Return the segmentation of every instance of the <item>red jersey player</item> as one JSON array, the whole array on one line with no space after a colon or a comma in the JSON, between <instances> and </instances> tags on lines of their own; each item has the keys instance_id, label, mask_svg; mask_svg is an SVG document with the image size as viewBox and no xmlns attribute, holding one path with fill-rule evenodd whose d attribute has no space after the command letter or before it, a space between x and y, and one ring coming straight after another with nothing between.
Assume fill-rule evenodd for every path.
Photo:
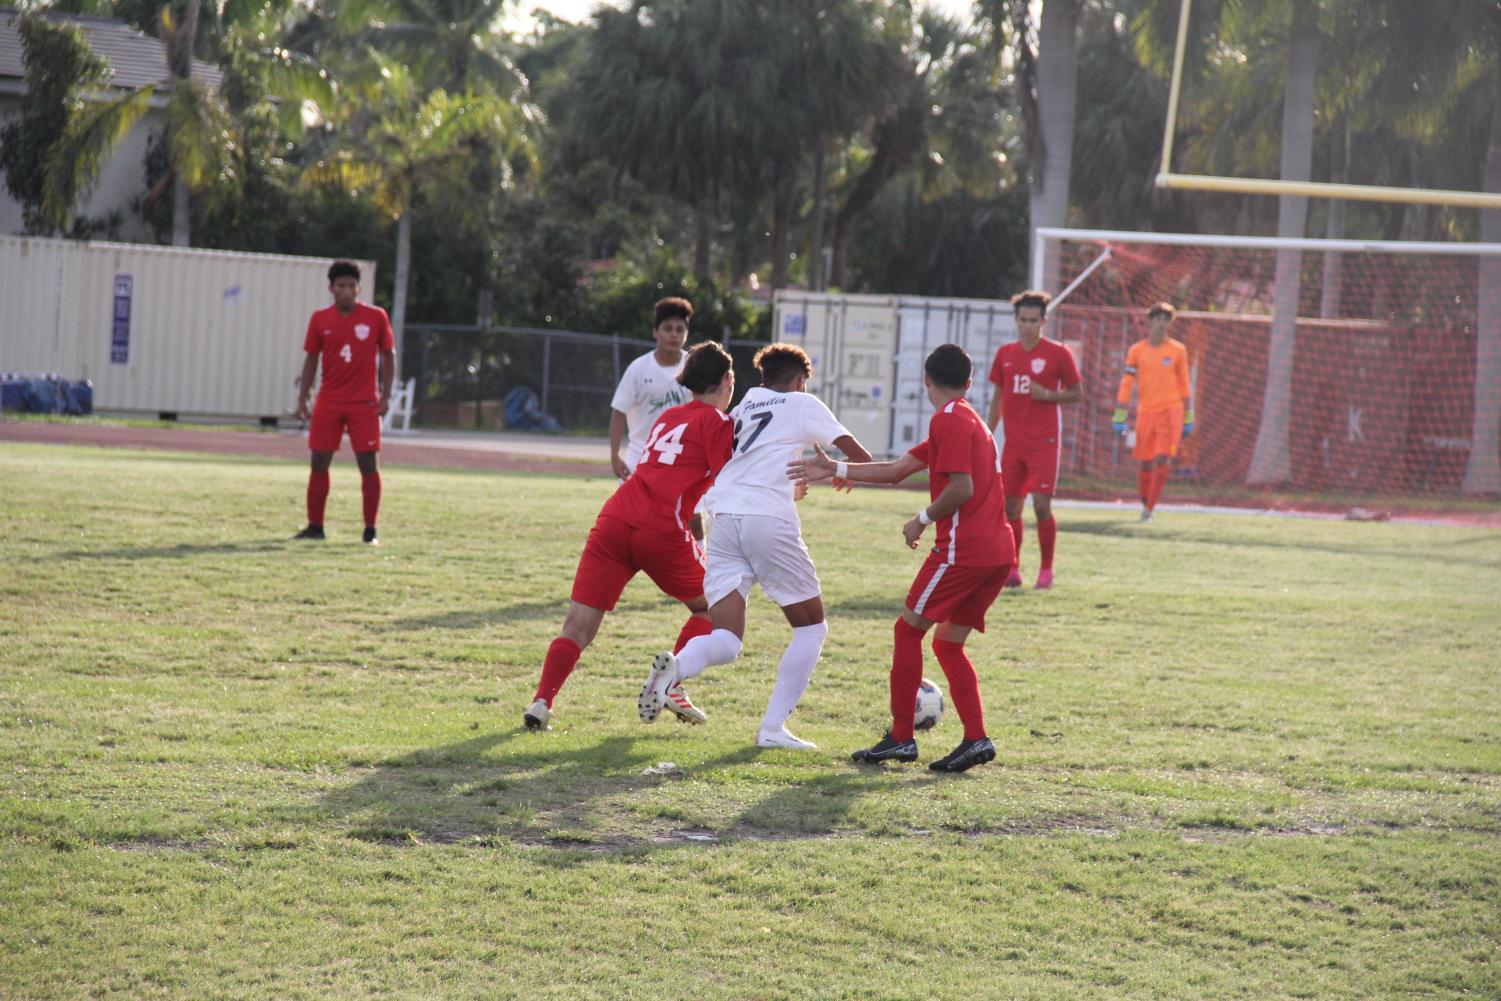
<instances>
[{"instance_id":1,"label":"red jersey player","mask_svg":"<svg viewBox=\"0 0 1501 1001\"><path fill-rule=\"evenodd\" d=\"M733 360L717 343L705 341L689 351L677 381L692 394L692 400L664 411L652 426L632 474L603 506L591 531L575 575L570 604L560 635L549 645L535 697L522 718L528 729L548 729L555 697L596 634L606 612L613 609L630 578L644 570L664 593L684 603L692 613L679 635L675 649L712 630L704 593L704 557L689 527L696 503L729 459L733 448L733 425L726 413L734 388ZM680 683L667 690L664 706L686 722L703 722L707 716L690 702Z\"/></svg>"},{"instance_id":2,"label":"red jersey player","mask_svg":"<svg viewBox=\"0 0 1501 1001\"><path fill-rule=\"evenodd\" d=\"M904 542L914 550L927 525L937 523L937 537L909 591L904 610L895 623L890 689L891 729L876 745L853 753L855 762L912 761L919 755L914 735L915 703L923 672L922 638L935 624L939 626L932 644L964 728L964 739L950 754L929 764L931 771L959 772L994 759L996 751L985 730L977 674L963 647L971 630L985 630L985 612L999 594L1015 562L1012 536L1003 518L1004 491L994 437L965 397L972 384L972 361L961 347L948 343L935 349L925 361L925 389L935 409L926 439L896 461L868 463L834 463L817 448L814 458L789 463L789 477L814 482L836 476L858 482L897 483L926 466L930 471L930 503L903 527Z\"/></svg>"},{"instance_id":3,"label":"red jersey player","mask_svg":"<svg viewBox=\"0 0 1501 1001\"><path fill-rule=\"evenodd\" d=\"M311 469L306 498L308 524L295 538L324 540L323 522L330 481L329 468L347 430L362 479L364 526L363 542L377 544L376 527L381 491L377 459L381 421L389 408L395 367L394 344L387 312L359 300L360 268L351 261L339 260L327 272L334 304L311 315L304 341L305 358L299 384L300 390L296 415L301 421L309 418L308 399L321 359L323 374L310 424Z\"/></svg>"},{"instance_id":4,"label":"red jersey player","mask_svg":"<svg viewBox=\"0 0 1501 1001\"><path fill-rule=\"evenodd\" d=\"M1052 587L1056 526L1050 503L1056 488L1061 459L1062 421L1060 404L1076 402L1082 398L1081 376L1072 354L1064 344L1041 336L1050 297L1045 291L1026 291L1011 297L1019 339L998 349L988 378L996 387L989 409L988 424L994 430L1003 421L1002 473L1006 487L1005 513L1014 538L1017 560L1006 583L1009 588L1022 585L1019 566L1023 537L1023 511L1028 493L1032 497L1040 550L1040 569L1035 587L1045 589Z\"/></svg>"}]
</instances>

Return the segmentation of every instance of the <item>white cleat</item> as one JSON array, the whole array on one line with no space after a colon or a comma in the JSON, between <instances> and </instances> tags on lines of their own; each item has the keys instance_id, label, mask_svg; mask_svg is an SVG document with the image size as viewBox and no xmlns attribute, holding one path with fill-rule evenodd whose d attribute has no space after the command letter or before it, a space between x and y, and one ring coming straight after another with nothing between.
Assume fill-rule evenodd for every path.
<instances>
[{"instance_id":1,"label":"white cleat","mask_svg":"<svg viewBox=\"0 0 1501 1001\"><path fill-rule=\"evenodd\" d=\"M676 683L677 671L677 659L673 653L664 651L654 657L652 666L638 699L638 714L642 722L649 723L655 722L665 705L667 698L667 691Z\"/></svg>"},{"instance_id":2,"label":"white cleat","mask_svg":"<svg viewBox=\"0 0 1501 1001\"><path fill-rule=\"evenodd\" d=\"M1152 521L1153 515L1153 510L1150 508L1144 508L1140 515L1140 521L1144 523Z\"/></svg>"},{"instance_id":3,"label":"white cleat","mask_svg":"<svg viewBox=\"0 0 1501 1001\"><path fill-rule=\"evenodd\" d=\"M553 712L548 706L545 700L538 697L524 713L523 720L527 730L549 730Z\"/></svg>"},{"instance_id":4,"label":"white cleat","mask_svg":"<svg viewBox=\"0 0 1501 1001\"><path fill-rule=\"evenodd\" d=\"M799 750L817 750L817 745L812 742L803 740L790 733L784 726L774 730L760 730L757 735L756 746L762 748L773 748Z\"/></svg>"},{"instance_id":5,"label":"white cleat","mask_svg":"<svg viewBox=\"0 0 1501 1001\"><path fill-rule=\"evenodd\" d=\"M667 689L665 695L664 708L672 712L680 722L691 724L698 724L705 723L708 719L707 714L692 703L684 688L681 684L674 684Z\"/></svg>"}]
</instances>

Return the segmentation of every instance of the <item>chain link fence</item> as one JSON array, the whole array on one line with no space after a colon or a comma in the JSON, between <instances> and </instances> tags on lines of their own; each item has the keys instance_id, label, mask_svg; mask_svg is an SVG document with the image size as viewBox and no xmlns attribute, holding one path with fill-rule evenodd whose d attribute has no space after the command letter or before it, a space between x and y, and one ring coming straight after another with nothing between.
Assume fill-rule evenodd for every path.
<instances>
[{"instance_id":1,"label":"chain link fence","mask_svg":"<svg viewBox=\"0 0 1501 1001\"><path fill-rule=\"evenodd\" d=\"M436 429L501 430L514 424L506 417L508 400L514 416L529 390L535 407L553 419L563 432L606 435L610 418L610 401L624 371L631 361L654 348L652 340L584 332L515 327L438 324L408 324L405 332L399 378L414 378L413 425ZM751 359L764 342L732 340L725 345L736 360L737 396L757 381Z\"/></svg>"}]
</instances>

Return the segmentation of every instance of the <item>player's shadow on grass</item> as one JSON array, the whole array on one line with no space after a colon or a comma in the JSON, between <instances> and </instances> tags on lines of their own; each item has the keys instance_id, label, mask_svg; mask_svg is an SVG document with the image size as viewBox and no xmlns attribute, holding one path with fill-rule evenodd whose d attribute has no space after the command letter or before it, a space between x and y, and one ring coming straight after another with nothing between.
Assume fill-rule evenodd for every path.
<instances>
[{"instance_id":1,"label":"player's shadow on grass","mask_svg":"<svg viewBox=\"0 0 1501 1001\"><path fill-rule=\"evenodd\" d=\"M848 824L852 812L857 803L869 794L890 790L895 781L908 789L941 781L941 777L924 770L907 775L893 775L878 767L856 767L851 771L818 775L779 790L743 810L726 828L725 833L730 838L764 840L831 835Z\"/></svg>"},{"instance_id":2,"label":"player's shadow on grass","mask_svg":"<svg viewBox=\"0 0 1501 1001\"><path fill-rule=\"evenodd\" d=\"M173 559L212 554L244 555L279 552L286 549L288 540L263 540L254 542L193 544L183 543L167 546L145 547L124 547L106 550L76 550L56 554L54 558L64 560L136 560Z\"/></svg>"},{"instance_id":3,"label":"player's shadow on grass","mask_svg":"<svg viewBox=\"0 0 1501 1001\"><path fill-rule=\"evenodd\" d=\"M380 632L393 632L428 629L472 630L521 621L561 620L567 610L567 601L555 599L546 601L519 602L488 609L466 609L431 615L395 619L379 628Z\"/></svg>"},{"instance_id":4,"label":"player's shadow on grass","mask_svg":"<svg viewBox=\"0 0 1501 1001\"><path fill-rule=\"evenodd\" d=\"M354 820L348 836L377 843L452 842L493 836L566 845L588 841L601 802L673 779L643 773L663 753L659 743L645 737L609 736L588 747L569 747L542 734L506 731L434 748L427 748L378 763L361 780L323 796L322 809L332 815ZM693 768L711 768L753 760L757 751L746 747ZM535 742L531 748L497 756L494 750L517 739Z\"/></svg>"}]
</instances>

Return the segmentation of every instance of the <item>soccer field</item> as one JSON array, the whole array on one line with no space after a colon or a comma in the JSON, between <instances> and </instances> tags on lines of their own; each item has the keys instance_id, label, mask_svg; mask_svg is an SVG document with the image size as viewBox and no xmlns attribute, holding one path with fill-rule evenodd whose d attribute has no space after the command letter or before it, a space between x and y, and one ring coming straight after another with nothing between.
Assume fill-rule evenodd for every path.
<instances>
[{"instance_id":1,"label":"soccer field","mask_svg":"<svg viewBox=\"0 0 1501 1001\"><path fill-rule=\"evenodd\" d=\"M960 776L933 776L923 765L959 740L957 718L920 737L919 765L859 769L847 757L884 729L891 626L920 556L903 548L899 529L919 504L911 491L815 492L802 506L805 536L823 579L831 629L822 662L791 726L819 752L757 751L751 744L788 630L774 606L755 596L743 657L689 686L709 725L640 724L634 702L652 655L675 638L683 612L641 579L632 584L560 696L551 733L520 729L545 649L560 625L577 556L609 480L388 468L379 548L359 545L359 482L346 452L335 466L326 544L295 543L307 470L300 462L0 444L0 901L0 997L756 998L1361 997L1501 995L1501 539L1494 530L1164 512L1144 526L1131 510L1061 509L1056 589L1004 594L970 645L999 759ZM1023 571L1036 574L1031 518Z\"/></svg>"}]
</instances>

